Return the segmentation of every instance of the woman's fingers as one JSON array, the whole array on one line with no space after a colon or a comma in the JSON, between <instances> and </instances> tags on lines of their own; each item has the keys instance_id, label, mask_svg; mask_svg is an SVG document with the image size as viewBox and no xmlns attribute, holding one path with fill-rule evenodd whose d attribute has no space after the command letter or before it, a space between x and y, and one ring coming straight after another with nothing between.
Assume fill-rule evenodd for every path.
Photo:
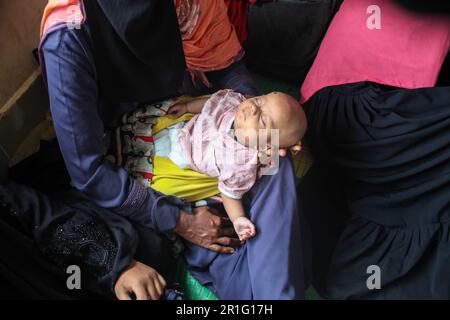
<instances>
[{"instance_id":1,"label":"woman's fingers","mask_svg":"<svg viewBox=\"0 0 450 320\"><path fill-rule=\"evenodd\" d=\"M219 231L219 235L220 237L224 236L225 237L231 237L235 236L235 231L233 227L227 227L225 228L221 228Z\"/></svg>"},{"instance_id":2,"label":"woman's fingers","mask_svg":"<svg viewBox=\"0 0 450 320\"><path fill-rule=\"evenodd\" d=\"M137 300L149 300L150 297L151 299L151 295L149 295L149 293L146 287L143 283L139 283L132 288Z\"/></svg>"},{"instance_id":3,"label":"woman's fingers","mask_svg":"<svg viewBox=\"0 0 450 320\"><path fill-rule=\"evenodd\" d=\"M165 289L165 285L162 283L160 279L156 278L154 280L154 286L159 300L163 294Z\"/></svg>"},{"instance_id":4,"label":"woman's fingers","mask_svg":"<svg viewBox=\"0 0 450 320\"><path fill-rule=\"evenodd\" d=\"M155 290L156 298L153 300L159 300L163 294L164 290L162 286L158 280L155 280L153 286Z\"/></svg>"},{"instance_id":5,"label":"woman's fingers","mask_svg":"<svg viewBox=\"0 0 450 320\"><path fill-rule=\"evenodd\" d=\"M157 293L158 293L159 298L163 295L166 285L166 283L163 277L158 273L155 277L154 281Z\"/></svg>"},{"instance_id":6,"label":"woman's fingers","mask_svg":"<svg viewBox=\"0 0 450 320\"><path fill-rule=\"evenodd\" d=\"M291 151L293 155L297 155L302 149L301 145L299 144L297 144L293 146L290 148L290 152Z\"/></svg>"},{"instance_id":7,"label":"woman's fingers","mask_svg":"<svg viewBox=\"0 0 450 320\"><path fill-rule=\"evenodd\" d=\"M228 246L238 246L242 244L236 236L230 220L217 215L214 209L207 207L200 207L193 210L192 214L189 214L182 211L175 232L188 241L210 250L222 253L233 253L234 249ZM231 238L233 240L225 239L227 238Z\"/></svg>"},{"instance_id":8,"label":"woman's fingers","mask_svg":"<svg viewBox=\"0 0 450 320\"><path fill-rule=\"evenodd\" d=\"M228 217L220 217L221 221L221 227L224 228L228 227L232 227L233 225L231 221Z\"/></svg>"},{"instance_id":9,"label":"woman's fingers","mask_svg":"<svg viewBox=\"0 0 450 320\"><path fill-rule=\"evenodd\" d=\"M225 247L217 244L213 244L208 246L208 249L213 251L226 254L230 254L234 253L235 250L234 249L230 247Z\"/></svg>"},{"instance_id":10,"label":"woman's fingers","mask_svg":"<svg viewBox=\"0 0 450 320\"><path fill-rule=\"evenodd\" d=\"M120 287L116 289L115 293L118 299L121 300L131 300L130 293L129 295L129 290L124 287Z\"/></svg>"},{"instance_id":11,"label":"woman's fingers","mask_svg":"<svg viewBox=\"0 0 450 320\"><path fill-rule=\"evenodd\" d=\"M165 290L166 284L166 282L164 278L158 273L157 277L160 283L163 287Z\"/></svg>"},{"instance_id":12,"label":"woman's fingers","mask_svg":"<svg viewBox=\"0 0 450 320\"><path fill-rule=\"evenodd\" d=\"M140 283L133 286L132 290L136 296L136 300L159 300L163 294L165 289L166 283L162 276L155 272L146 279Z\"/></svg>"},{"instance_id":13,"label":"woman's fingers","mask_svg":"<svg viewBox=\"0 0 450 320\"><path fill-rule=\"evenodd\" d=\"M301 151L302 148L301 145L297 144L295 145L290 148L291 151L296 152Z\"/></svg>"},{"instance_id":14,"label":"woman's fingers","mask_svg":"<svg viewBox=\"0 0 450 320\"><path fill-rule=\"evenodd\" d=\"M158 292L155 283L155 279L148 279L151 281L148 281L147 286L147 291L151 300L159 300L161 296L161 294L158 294Z\"/></svg>"},{"instance_id":15,"label":"woman's fingers","mask_svg":"<svg viewBox=\"0 0 450 320\"><path fill-rule=\"evenodd\" d=\"M139 300L158 300L164 292L166 283L163 277L154 269L142 263L133 260L130 265L120 276L116 283L114 288L117 298L121 300L130 300L134 299Z\"/></svg>"},{"instance_id":16,"label":"woman's fingers","mask_svg":"<svg viewBox=\"0 0 450 320\"><path fill-rule=\"evenodd\" d=\"M219 244L223 246L232 247L237 247L242 245L244 243L238 239L234 238L226 237L220 237L222 238L218 238L215 242L217 244Z\"/></svg>"}]
</instances>

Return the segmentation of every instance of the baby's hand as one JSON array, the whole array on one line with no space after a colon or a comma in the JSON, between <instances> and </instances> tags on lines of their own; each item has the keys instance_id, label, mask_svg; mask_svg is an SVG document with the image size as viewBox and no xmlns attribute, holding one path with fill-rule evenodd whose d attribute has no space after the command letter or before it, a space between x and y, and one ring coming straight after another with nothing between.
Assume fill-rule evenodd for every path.
<instances>
[{"instance_id":1,"label":"baby's hand","mask_svg":"<svg viewBox=\"0 0 450 320\"><path fill-rule=\"evenodd\" d=\"M255 236L256 234L256 229L254 225L248 218L244 217L238 217L233 223L234 228L241 241L244 241L249 239Z\"/></svg>"},{"instance_id":2,"label":"baby's hand","mask_svg":"<svg viewBox=\"0 0 450 320\"><path fill-rule=\"evenodd\" d=\"M168 114L173 116L174 118L178 118L188 112L188 107L187 103L179 103L169 108L168 113Z\"/></svg>"}]
</instances>

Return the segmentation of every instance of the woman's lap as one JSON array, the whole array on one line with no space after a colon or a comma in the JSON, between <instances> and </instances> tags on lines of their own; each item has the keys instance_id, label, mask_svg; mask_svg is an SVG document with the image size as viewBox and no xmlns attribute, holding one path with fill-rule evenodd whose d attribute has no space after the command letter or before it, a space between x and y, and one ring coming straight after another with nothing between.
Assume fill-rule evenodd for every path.
<instances>
[{"instance_id":1,"label":"woman's lap","mask_svg":"<svg viewBox=\"0 0 450 320\"><path fill-rule=\"evenodd\" d=\"M125 219L88 201L77 192L65 192L49 197L29 187L12 183L0 186L0 226L3 241L9 238L9 242L2 241L2 256L0 267L2 273L23 297L38 299L69 299L113 297L113 286L120 272L126 268L132 260L137 246L138 236L135 228ZM71 265L77 265L82 271L81 290L69 290L66 285L67 275L66 270ZM11 247L11 242L18 246Z\"/></svg>"},{"instance_id":2,"label":"woman's lap","mask_svg":"<svg viewBox=\"0 0 450 320\"><path fill-rule=\"evenodd\" d=\"M325 295L332 298L373 298L440 297L448 297L450 290L435 280L441 276L442 267L449 268L450 254L448 248L448 226L450 207L450 88L431 88L411 90L397 89L383 89L367 82L323 89L305 106L311 127L308 138L318 164L340 175L347 207L342 216L351 216L342 233L334 251L326 283ZM365 269L372 264L380 266L382 274L382 290L369 291L365 282L368 276ZM320 202L310 203L304 210L306 215L323 214ZM314 239L320 238L323 233L320 226L313 226ZM302 185L305 190L309 185Z\"/></svg>"},{"instance_id":3,"label":"woman's lap","mask_svg":"<svg viewBox=\"0 0 450 320\"><path fill-rule=\"evenodd\" d=\"M295 185L290 161L284 158L280 163L280 171L276 175L263 177L245 197L244 202L247 214L257 227L257 236L249 241L231 255L218 254L190 245L186 252L186 259L194 275L204 284L210 285L216 294L223 299L299 299L304 297L305 285L303 247L301 230L303 226L298 212Z\"/></svg>"}]
</instances>

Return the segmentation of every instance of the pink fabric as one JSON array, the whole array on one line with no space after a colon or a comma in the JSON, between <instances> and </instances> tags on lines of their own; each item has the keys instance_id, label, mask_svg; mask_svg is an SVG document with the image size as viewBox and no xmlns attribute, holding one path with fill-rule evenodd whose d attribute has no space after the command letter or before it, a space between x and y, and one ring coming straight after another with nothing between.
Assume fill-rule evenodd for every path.
<instances>
[{"instance_id":1,"label":"pink fabric","mask_svg":"<svg viewBox=\"0 0 450 320\"><path fill-rule=\"evenodd\" d=\"M421 15L407 11L390 0L345 0L332 22L322 43L314 63L301 89L301 103L305 102L321 89L328 86L367 81L403 88L412 88L431 87L435 85L442 65L450 47L450 18L444 17ZM374 13L368 13L368 7L374 5L380 7L381 29L368 29L367 22Z\"/></svg>"},{"instance_id":2,"label":"pink fabric","mask_svg":"<svg viewBox=\"0 0 450 320\"><path fill-rule=\"evenodd\" d=\"M221 90L214 94L206 103L201 113L192 118L180 131L179 138L186 155L193 168L197 171L213 177L218 177L219 183L219 191L232 198L239 199L254 185L258 174L258 150L245 147L233 138L231 130L237 108L240 103L245 100L244 96L231 90Z\"/></svg>"}]
</instances>

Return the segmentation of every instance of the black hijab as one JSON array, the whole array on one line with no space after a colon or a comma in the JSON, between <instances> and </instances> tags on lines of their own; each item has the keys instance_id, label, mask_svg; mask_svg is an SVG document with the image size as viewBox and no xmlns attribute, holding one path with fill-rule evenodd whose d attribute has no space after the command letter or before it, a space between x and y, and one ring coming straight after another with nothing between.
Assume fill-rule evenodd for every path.
<instances>
[{"instance_id":1,"label":"black hijab","mask_svg":"<svg viewBox=\"0 0 450 320\"><path fill-rule=\"evenodd\" d=\"M397 2L409 9L425 13L450 14L450 4L448 1L438 0L397 0Z\"/></svg>"},{"instance_id":2,"label":"black hijab","mask_svg":"<svg viewBox=\"0 0 450 320\"><path fill-rule=\"evenodd\" d=\"M85 0L84 3L88 22L90 28L100 94L104 100L114 102L150 102L163 99L176 94L182 83L186 67L177 17L174 5L172 0Z\"/></svg>"}]
</instances>

